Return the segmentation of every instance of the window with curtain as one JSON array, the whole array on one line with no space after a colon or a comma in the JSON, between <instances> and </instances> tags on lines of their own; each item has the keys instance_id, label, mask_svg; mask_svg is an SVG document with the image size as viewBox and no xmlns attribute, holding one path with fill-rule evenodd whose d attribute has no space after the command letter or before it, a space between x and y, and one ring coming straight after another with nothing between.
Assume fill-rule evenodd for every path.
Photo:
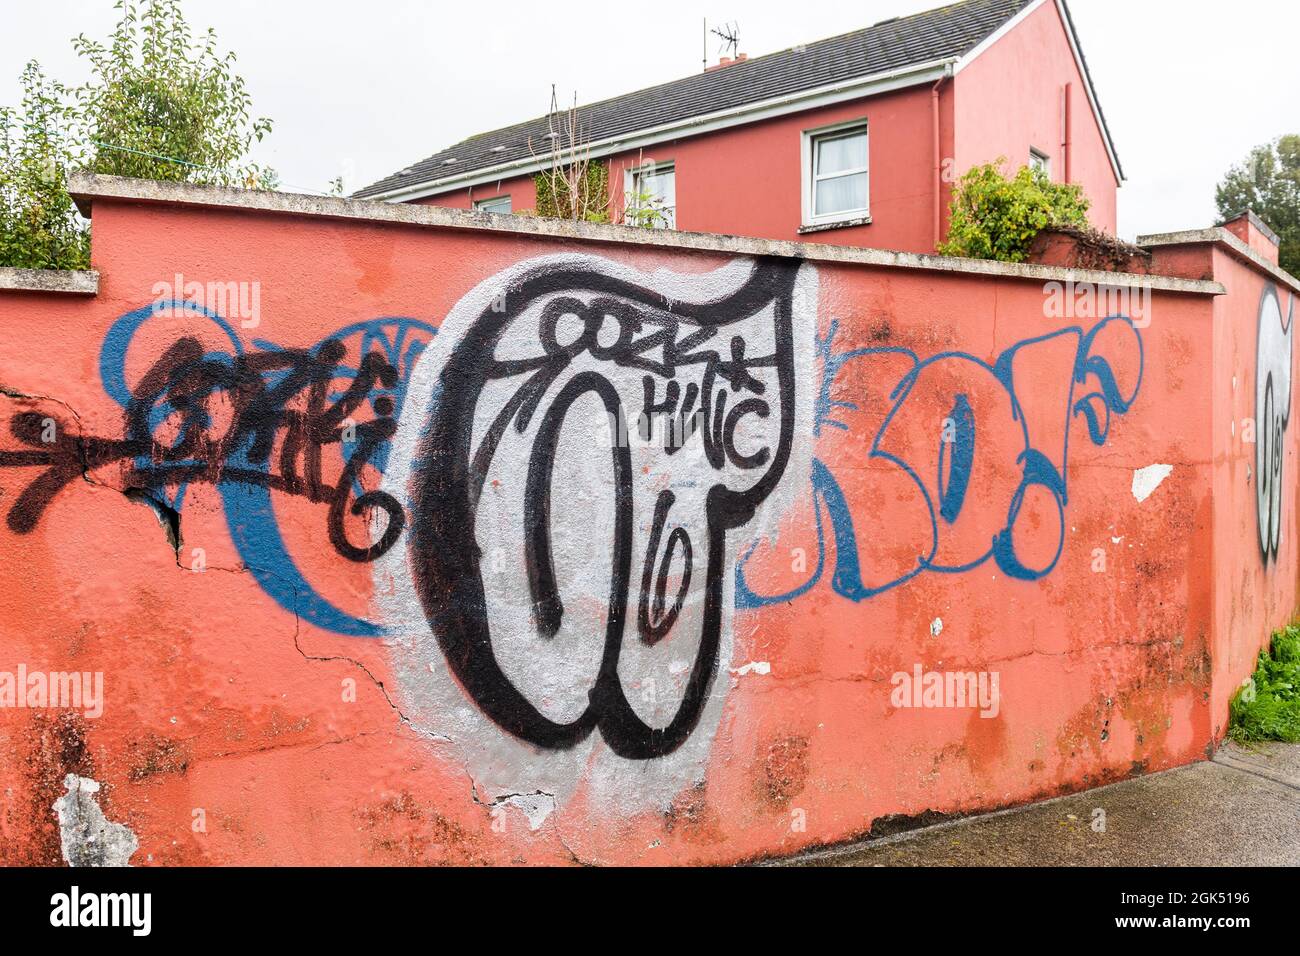
<instances>
[{"instance_id":1,"label":"window with curtain","mask_svg":"<svg viewBox=\"0 0 1300 956\"><path fill-rule=\"evenodd\" d=\"M869 199L868 164L868 135L866 123L861 123L824 132L808 134L808 173L805 208L809 224L817 224L846 219L864 218L868 213Z\"/></svg>"}]
</instances>

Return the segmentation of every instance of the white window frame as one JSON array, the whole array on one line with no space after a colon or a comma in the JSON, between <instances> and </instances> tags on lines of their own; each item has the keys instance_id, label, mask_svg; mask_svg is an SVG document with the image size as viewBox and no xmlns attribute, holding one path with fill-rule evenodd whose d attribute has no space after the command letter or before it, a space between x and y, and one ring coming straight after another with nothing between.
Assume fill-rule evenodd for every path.
<instances>
[{"instance_id":1,"label":"white window frame","mask_svg":"<svg viewBox=\"0 0 1300 956\"><path fill-rule=\"evenodd\" d=\"M1031 147L1030 152L1029 165L1031 169L1040 168L1049 180L1052 178L1052 165L1050 155L1043 151L1035 147Z\"/></svg>"},{"instance_id":2,"label":"white window frame","mask_svg":"<svg viewBox=\"0 0 1300 956\"><path fill-rule=\"evenodd\" d=\"M669 229L676 230L677 226L676 181L675 183L676 164L675 160L658 161L646 160L641 165L626 168L624 172L624 209L625 215L631 204L631 198L637 193L637 180L640 176L650 174L659 174L669 171L673 172L674 182L674 204L671 208L672 214L672 225L662 224L651 227L657 229Z\"/></svg>"},{"instance_id":3,"label":"white window frame","mask_svg":"<svg viewBox=\"0 0 1300 956\"><path fill-rule=\"evenodd\" d=\"M491 214L508 215L513 213L513 207L508 211L503 212L489 208L491 205L501 203L502 201L511 202L511 194L505 194L503 195L499 194L487 198L474 200L473 206L475 211L485 212Z\"/></svg>"},{"instance_id":4,"label":"white window frame","mask_svg":"<svg viewBox=\"0 0 1300 956\"><path fill-rule=\"evenodd\" d=\"M802 227L810 228L840 224L869 224L871 220L870 211L870 134L869 123L866 116L828 126L803 131L801 152L802 196ZM830 179L852 174L865 173L867 178L867 204L860 209L844 210L819 216L815 215L815 195L816 173L814 163L817 141L824 138L833 138L859 129L867 138L867 164L860 169L842 170Z\"/></svg>"}]
</instances>

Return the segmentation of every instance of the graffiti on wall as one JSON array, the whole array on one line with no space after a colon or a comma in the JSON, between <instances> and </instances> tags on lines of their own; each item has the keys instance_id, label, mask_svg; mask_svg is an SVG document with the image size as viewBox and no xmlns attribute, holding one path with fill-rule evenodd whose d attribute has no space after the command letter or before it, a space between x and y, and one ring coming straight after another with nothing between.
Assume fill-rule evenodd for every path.
<instances>
[{"instance_id":1,"label":"graffiti on wall","mask_svg":"<svg viewBox=\"0 0 1300 956\"><path fill-rule=\"evenodd\" d=\"M1256 427L1255 462L1257 519L1261 552L1264 562L1276 561L1281 538L1284 446L1283 440L1291 414L1294 323L1294 296L1292 296L1285 319L1276 287L1268 286L1263 292L1259 308L1255 394L1255 419Z\"/></svg>"},{"instance_id":2,"label":"graffiti on wall","mask_svg":"<svg viewBox=\"0 0 1300 956\"><path fill-rule=\"evenodd\" d=\"M729 652L735 541L786 478L808 441L810 317L795 321L796 301L811 302L812 271L785 262L742 264L704 276L637 274L592 256L543 259L492 280L455 309L418 377L396 445L411 452L409 570L418 606L460 687L497 726L535 747L567 751L597 731L616 754L629 759L660 757L679 749L701 720L724 652ZM652 702L629 690L660 670L660 688L676 687ZM674 678L665 669L679 659L687 662Z\"/></svg>"},{"instance_id":3,"label":"graffiti on wall","mask_svg":"<svg viewBox=\"0 0 1300 956\"><path fill-rule=\"evenodd\" d=\"M990 364L966 353L950 352L923 359L911 350L892 346L836 350L837 324L818 340L821 376L815 429L850 429L835 413L859 408L857 402L833 398L839 377L849 371L854 381L886 382L884 416L871 438L867 460L881 467L871 473L875 484L907 502L907 516L892 518L889 529L851 503L835 473L842 464L814 458L810 480L817 555L806 579L778 592L763 594L746 576L749 562L776 542L753 542L737 567L737 602L751 608L791 601L815 588L828 572L828 546L835 546L829 586L840 596L859 603L896 587L925 572L952 574L970 571L992 561L1008 577L1032 582L1050 573L1059 561L1065 539L1071 423L1080 418L1093 445L1105 445L1115 415L1126 413L1140 392L1143 353L1140 333L1130 317L1112 316L1086 330L1076 326L1016 343ZM1054 520L1034 522L1031 532L1021 527L1027 496L1036 490L1046 494ZM902 559L881 554L880 542L910 542ZM1037 536L1037 563L1021 555L1016 541ZM1025 373L1033 373L1034 392L1016 386Z\"/></svg>"},{"instance_id":4,"label":"graffiti on wall","mask_svg":"<svg viewBox=\"0 0 1300 956\"><path fill-rule=\"evenodd\" d=\"M179 513L191 484L217 487L234 547L265 592L281 606L336 634L387 639L407 698L466 724L467 740L491 726L501 749L481 748L481 773L561 754L555 791L574 784L598 737L611 759L677 767L702 766L725 696L716 676L732 660L734 612L795 600L825 582L840 599L864 602L925 573L958 574L992 563L1007 577L1031 582L1052 573L1064 549L1071 436L1102 447L1141 389L1143 344L1138 327L1123 315L1018 341L990 361L961 351L925 356L902 346L842 347L834 320L818 331L816 269L788 261L738 260L704 273L642 272L594 255L556 255L523 262L482 282L437 326L403 317L350 324L308 348L244 341L223 317L184 303L155 303L118 318L101 345L100 379L124 417L121 436L92 438L60 426L51 444L35 411L14 414L0 466L35 470L6 515L10 530L29 534L62 488L97 467L118 463L126 484ZM379 613L361 617L342 609L301 572L275 506L279 495L321 505L323 535L341 561L370 565ZM763 570L791 516L806 512L817 547L812 568L794 582ZM140 336L157 314L188 308L204 333ZM1265 421L1276 416L1282 371L1274 371L1261 398ZM897 504L888 512L865 503L863 485ZM858 452L836 454L836 435L857 436Z\"/></svg>"},{"instance_id":5,"label":"graffiti on wall","mask_svg":"<svg viewBox=\"0 0 1300 956\"><path fill-rule=\"evenodd\" d=\"M123 466L123 489L144 495L179 516L189 486L206 483L219 489L230 533L241 559L267 594L282 607L336 633L362 636L382 633L381 625L341 611L303 576L279 527L271 492L303 498L323 506L325 534L337 555L350 562L370 563L393 546L407 522L402 503L377 487L412 367L436 331L431 325L407 318L386 318L346 326L310 348L282 348L260 339L248 350L226 318L189 303L159 301L121 316L105 336L98 365L105 392L124 410L122 437L82 436L70 422L53 421L43 413L28 411L12 415L9 428L20 447L0 451L0 467L39 468L6 513L8 529L21 535L33 531L58 493L93 470L117 462ZM207 331L179 337L128 383L128 357L140 333L154 318L187 315Z\"/></svg>"}]
</instances>

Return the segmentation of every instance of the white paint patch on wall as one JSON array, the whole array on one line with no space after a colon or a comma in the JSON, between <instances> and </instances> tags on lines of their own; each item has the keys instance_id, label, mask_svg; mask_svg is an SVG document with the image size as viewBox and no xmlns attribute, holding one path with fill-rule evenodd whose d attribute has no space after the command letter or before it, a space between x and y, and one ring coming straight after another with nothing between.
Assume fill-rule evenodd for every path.
<instances>
[{"instance_id":1,"label":"white paint patch on wall","mask_svg":"<svg viewBox=\"0 0 1300 956\"><path fill-rule=\"evenodd\" d=\"M381 615L387 625L402 712L471 775L481 800L519 802L519 794L546 794L546 807L531 807L530 827L583 790L586 804L612 814L667 809L682 790L702 781L731 681L724 678L734 661L748 660L733 634L735 552L744 542L775 533L782 517L809 486L812 456L817 278L812 266L799 269L793 294L794 386L792 452L781 479L749 524L728 533L723 573L721 642L715 678L697 726L677 749L649 760L628 759L613 752L597 730L569 749L542 749L503 730L478 708L445 664L414 586L407 548L394 548L372 566ZM579 399L564 419L555 458L551 521L555 571L565 611L559 632L550 639L538 637L525 565L512 543L520 538L527 470L540 415L520 434L512 424L494 456L478 504L475 537L483 558L483 577L493 653L512 684L549 720L569 721L586 707L604 644L609 599L611 519L609 425L599 403ZM717 472L689 445L668 456L661 445L641 442L632 434L634 516L632 586L618 672L624 694L640 718L652 726L665 726L677 710L699 642L704 590L705 495L713 481L736 482L735 471ZM441 371L475 322L519 277L546 269L584 269L649 288L677 304L721 301L746 284L759 263L737 259L709 273L641 272L604 257L569 254L527 260L481 283L455 306L413 373L382 488L406 503L422 431L439 398ZM675 519L696 543L696 567L677 623L660 643L646 646L636 634L636 605L655 497L664 488L676 494ZM582 354L575 358L570 372L595 371L610 379L631 415L641 409L644 371ZM773 305L702 345L726 354L731 336L743 334L747 356L764 356L774 348ZM546 302L539 299L498 342L498 356L518 357L536 349L537 317ZM474 446L518 382L506 381L484 388L475 417ZM736 440L741 453L751 453L779 429L779 405L767 419L752 416ZM566 373L548 386L539 406L545 408L572 375ZM593 293L579 287L555 293L589 300ZM680 579L680 554L674 562L670 598Z\"/></svg>"},{"instance_id":2,"label":"white paint patch on wall","mask_svg":"<svg viewBox=\"0 0 1300 956\"><path fill-rule=\"evenodd\" d=\"M1166 464L1154 464L1143 468L1135 470L1132 483L1132 494L1139 503L1144 502L1172 472L1174 466Z\"/></svg>"},{"instance_id":3,"label":"white paint patch on wall","mask_svg":"<svg viewBox=\"0 0 1300 956\"><path fill-rule=\"evenodd\" d=\"M92 779L69 773L64 780L65 794L54 802L53 809L59 825L62 856L69 866L127 867L132 854L138 849L138 839L126 825L108 821L98 803L99 783Z\"/></svg>"},{"instance_id":4,"label":"white paint patch on wall","mask_svg":"<svg viewBox=\"0 0 1300 956\"><path fill-rule=\"evenodd\" d=\"M546 820L554 811L556 806L554 797L549 794L541 793L511 795L502 799L500 807L515 807L527 818L529 831L537 831L544 825Z\"/></svg>"},{"instance_id":5,"label":"white paint patch on wall","mask_svg":"<svg viewBox=\"0 0 1300 956\"><path fill-rule=\"evenodd\" d=\"M1261 551L1267 561L1276 559L1281 541L1284 496L1283 465L1285 460L1284 441L1291 413L1295 310L1292 296L1285 319L1276 288L1270 286L1264 290L1259 308L1255 400L1256 439L1255 458L1257 521Z\"/></svg>"}]
</instances>

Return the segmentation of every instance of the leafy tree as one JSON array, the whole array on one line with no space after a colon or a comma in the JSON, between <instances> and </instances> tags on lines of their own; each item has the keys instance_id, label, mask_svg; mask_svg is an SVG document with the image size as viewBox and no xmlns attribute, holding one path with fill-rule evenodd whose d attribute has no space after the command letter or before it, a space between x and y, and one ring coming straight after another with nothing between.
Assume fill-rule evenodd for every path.
<instances>
[{"instance_id":1,"label":"leafy tree","mask_svg":"<svg viewBox=\"0 0 1300 956\"><path fill-rule=\"evenodd\" d=\"M88 261L88 234L66 191L67 170L83 164L95 172L152 179L269 189L279 184L276 171L248 162L248 153L271 129L270 119L250 117L251 102L243 79L234 72L234 53L219 54L212 29L195 42L178 0L121 0L115 6L121 13L117 26L105 43L78 36L73 48L90 63L91 80L74 91L45 78L34 61L24 70L22 107L0 110L0 265L53 268L83 268Z\"/></svg>"},{"instance_id":2,"label":"leafy tree","mask_svg":"<svg viewBox=\"0 0 1300 956\"><path fill-rule=\"evenodd\" d=\"M1225 219L1248 210L1253 211L1280 236L1279 258L1281 267L1293 275L1300 275L1300 135L1291 134L1254 148L1243 162L1231 168L1216 188L1216 204L1221 218Z\"/></svg>"},{"instance_id":3,"label":"leafy tree","mask_svg":"<svg viewBox=\"0 0 1300 956\"><path fill-rule=\"evenodd\" d=\"M66 173L80 160L80 151L69 131L75 124L75 112L63 87L45 77L36 61L29 62L20 77L23 91L20 108L0 107L0 267L83 269L89 262L89 234L85 223L78 214L66 188Z\"/></svg>"},{"instance_id":4,"label":"leafy tree","mask_svg":"<svg viewBox=\"0 0 1300 956\"><path fill-rule=\"evenodd\" d=\"M161 180L258 187L267 171L245 161L252 145L272 129L270 119L250 119L251 100L242 78L233 72L235 54L218 54L216 34L210 29L196 44L177 0L118 0L121 19L106 44L80 35L73 41L76 51L89 62L93 77L79 92L91 157L90 168L96 172Z\"/></svg>"},{"instance_id":5,"label":"leafy tree","mask_svg":"<svg viewBox=\"0 0 1300 956\"><path fill-rule=\"evenodd\" d=\"M1089 227L1087 213L1090 203L1078 185L1055 183L1039 170L1022 167L1009 179L1001 172L1006 159L997 162L973 167L958 180L951 204L951 220L948 239L939 246L940 253L947 255L1023 263L1036 236L1044 229L1062 227L1085 229Z\"/></svg>"}]
</instances>

